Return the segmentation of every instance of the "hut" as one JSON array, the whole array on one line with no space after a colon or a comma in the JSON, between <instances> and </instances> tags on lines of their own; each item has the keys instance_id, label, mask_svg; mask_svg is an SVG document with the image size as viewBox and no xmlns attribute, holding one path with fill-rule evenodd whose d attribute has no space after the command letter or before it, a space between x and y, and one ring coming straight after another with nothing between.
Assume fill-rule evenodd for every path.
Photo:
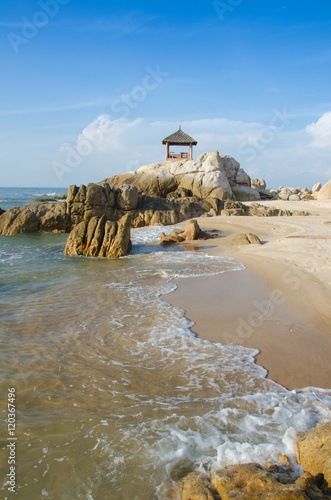
<instances>
[{"instance_id":1,"label":"hut","mask_svg":"<svg viewBox=\"0 0 331 500\"><path fill-rule=\"evenodd\" d=\"M169 136L165 138L162 142L163 145L166 145L166 160L174 161L183 160L193 160L193 146L197 145L198 142L181 130L181 125L179 128L176 132ZM187 146L190 148L189 152L182 152L176 155L174 152L170 152L170 146Z\"/></svg>"}]
</instances>

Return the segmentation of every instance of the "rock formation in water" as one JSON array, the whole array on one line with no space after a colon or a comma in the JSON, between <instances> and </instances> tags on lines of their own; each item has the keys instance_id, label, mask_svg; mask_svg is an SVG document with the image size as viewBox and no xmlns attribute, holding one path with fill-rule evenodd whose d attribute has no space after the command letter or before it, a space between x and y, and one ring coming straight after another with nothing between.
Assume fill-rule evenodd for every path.
<instances>
[{"instance_id":1,"label":"rock formation in water","mask_svg":"<svg viewBox=\"0 0 331 500\"><path fill-rule=\"evenodd\" d=\"M172 497L175 500L214 500L218 499L227 500L237 499L244 500L308 500L329 499L329 490L322 476L313 476L307 472L299 476L288 466L281 466L274 464L267 464L264 468L255 463L247 464L229 466L211 473L210 477L206 474L199 472L192 472L175 486Z\"/></svg>"},{"instance_id":2,"label":"rock formation in water","mask_svg":"<svg viewBox=\"0 0 331 500\"><path fill-rule=\"evenodd\" d=\"M327 422L312 429L306 433L300 435L296 443L296 457L298 462L304 470L314 475L321 473L323 474L325 479L331 487L331 422Z\"/></svg>"},{"instance_id":3,"label":"rock formation in water","mask_svg":"<svg viewBox=\"0 0 331 500\"><path fill-rule=\"evenodd\" d=\"M201 230L197 221L193 219L186 224L184 229L174 228L168 236L161 232L160 238L158 244L162 246L167 246L188 241L201 240L205 240L213 236Z\"/></svg>"},{"instance_id":4,"label":"rock formation in water","mask_svg":"<svg viewBox=\"0 0 331 500\"><path fill-rule=\"evenodd\" d=\"M83 221L88 221L93 217L100 217L104 216L108 219L119 220L129 212L132 216L132 227L139 227L158 224L168 225L176 223L205 214L218 216L225 203L213 198L202 200L195 196L185 197L162 198L147 196L139 196L136 187L127 184L112 188L108 183L95 184L82 185L78 188L74 185L69 187L67 201L52 204L48 203L32 205L11 209L0 216L0 234L4 236L41 231L56 231L69 232L74 226Z\"/></svg>"},{"instance_id":5,"label":"rock formation in water","mask_svg":"<svg viewBox=\"0 0 331 500\"><path fill-rule=\"evenodd\" d=\"M218 151L212 151L200 155L196 160L178 161L167 161L144 166L135 171L111 177L105 180L111 185L117 187L124 183L136 186L140 195L159 197L173 196L177 191L185 190L188 196L195 196L201 199L212 197L221 200L228 200L235 199L240 201L259 200L260 196L257 190L251 188L250 178L235 159L229 156L220 155Z\"/></svg>"},{"instance_id":6,"label":"rock formation in water","mask_svg":"<svg viewBox=\"0 0 331 500\"><path fill-rule=\"evenodd\" d=\"M278 464L268 462L264 467L255 463L236 465L231 465L213 472L209 475L201 472L192 472L174 484L173 489L169 496L174 500L230 500L235 498L242 500L258 499L265 500L330 500L331 496L331 422L318 426L299 436L296 445L296 455L298 464L302 466L304 473L300 475L294 472L287 456L280 455Z\"/></svg>"},{"instance_id":7,"label":"rock formation in water","mask_svg":"<svg viewBox=\"0 0 331 500\"><path fill-rule=\"evenodd\" d=\"M130 251L131 247L130 233L131 221L131 215L127 214L118 221L107 220L105 214L101 217L93 217L88 221L83 221L76 225L74 229L70 232L66 245L64 253L67 255L80 255L92 257L101 257L116 258L124 256Z\"/></svg>"},{"instance_id":8,"label":"rock formation in water","mask_svg":"<svg viewBox=\"0 0 331 500\"><path fill-rule=\"evenodd\" d=\"M251 215L262 216L274 216L309 215L308 212L281 210L271 207L267 207L252 203L249 207L237 201L225 201L209 197L203 200L195 196L184 196L188 193L182 188L176 192L176 196L165 198L154 197L145 195L139 196L136 186L124 185L115 188L106 183L82 185L78 188L75 184L69 187L67 201L52 204L48 203L32 205L9 209L0 216L0 235L6 236L39 231L53 231L70 232L79 222L88 221L93 217L101 217L105 215L107 219L120 220L126 213L131 213L132 227L139 227L158 224L165 225L175 224L191 218L220 215L225 216Z\"/></svg>"},{"instance_id":9,"label":"rock formation in water","mask_svg":"<svg viewBox=\"0 0 331 500\"><path fill-rule=\"evenodd\" d=\"M4 236L8 236L21 233L29 233L39 231L58 231L67 232L71 227L70 215L67 212L67 206L66 202L53 203L55 204L44 203L14 208L9 209L0 216L0 234Z\"/></svg>"}]
</instances>

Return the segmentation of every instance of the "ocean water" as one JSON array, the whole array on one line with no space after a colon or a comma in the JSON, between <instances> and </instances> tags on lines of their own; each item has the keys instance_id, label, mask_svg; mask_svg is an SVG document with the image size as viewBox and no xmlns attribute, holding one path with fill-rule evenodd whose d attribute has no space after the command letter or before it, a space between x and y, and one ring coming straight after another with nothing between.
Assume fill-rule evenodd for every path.
<instances>
[{"instance_id":1,"label":"ocean water","mask_svg":"<svg viewBox=\"0 0 331 500\"><path fill-rule=\"evenodd\" d=\"M39 197L46 198L53 198L57 196L65 194L68 190L65 188L42 188L38 187L24 188L4 188L0 187L0 206L3 210L7 210L14 207L32 204L36 202L29 201L33 198Z\"/></svg>"},{"instance_id":2,"label":"ocean water","mask_svg":"<svg viewBox=\"0 0 331 500\"><path fill-rule=\"evenodd\" d=\"M276 461L279 453L286 453L294 463L294 441L297 433L331 419L331 391L315 388L288 391L266 377L265 370L254 363L255 350L234 346L217 344L195 337L183 311L163 301L161 295L175 290L177 277L202 276L242 271L242 264L229 259L175 249L163 250L155 244L161 231L169 232L171 228L151 227L132 230L133 252L118 260L63 256L67 235L43 233L0 238L1 346L0 356L1 404L1 491L4 498L19 500L41 499L68 500L76 499L91 500L166 500L173 481L193 470L209 470L235 463ZM8 456L7 398L8 388L16 388L16 494L9 493L5 475L9 472ZM21 201L16 191L15 202Z\"/></svg>"}]
</instances>

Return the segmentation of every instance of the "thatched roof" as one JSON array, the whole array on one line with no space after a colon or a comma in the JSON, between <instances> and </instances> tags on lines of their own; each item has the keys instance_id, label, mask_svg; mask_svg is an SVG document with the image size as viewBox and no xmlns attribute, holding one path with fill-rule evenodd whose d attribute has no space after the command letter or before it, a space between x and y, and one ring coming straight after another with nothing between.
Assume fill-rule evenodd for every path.
<instances>
[{"instance_id":1,"label":"thatched roof","mask_svg":"<svg viewBox=\"0 0 331 500\"><path fill-rule=\"evenodd\" d=\"M170 143L168 144L172 145L188 145L192 144L193 145L197 145L197 141L182 131L180 125L178 131L167 137L162 141L162 144Z\"/></svg>"}]
</instances>

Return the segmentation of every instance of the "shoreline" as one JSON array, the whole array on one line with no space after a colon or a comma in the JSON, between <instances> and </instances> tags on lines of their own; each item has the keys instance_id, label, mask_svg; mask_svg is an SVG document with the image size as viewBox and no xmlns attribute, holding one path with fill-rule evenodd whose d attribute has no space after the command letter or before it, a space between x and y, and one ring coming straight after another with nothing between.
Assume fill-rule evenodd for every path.
<instances>
[{"instance_id":1,"label":"shoreline","mask_svg":"<svg viewBox=\"0 0 331 500\"><path fill-rule=\"evenodd\" d=\"M317 387L329 389L331 385L331 285L331 226L324 223L331 220L331 200L321 203L294 202L297 210L309 210L313 215L306 217L202 217L198 219L201 229L217 229L222 231L221 237L209 240L184 243L187 249L203 251L210 254L232 258L244 264L246 269L239 272L229 272L209 277L176 279L177 290L162 299L183 309L187 318L195 325L190 329L200 337L213 342L232 343L260 351L254 360L268 371L268 377L290 390L306 387ZM259 236L264 245L230 246L234 234L253 232ZM277 201L278 208L289 208L289 202Z\"/></svg>"}]
</instances>

